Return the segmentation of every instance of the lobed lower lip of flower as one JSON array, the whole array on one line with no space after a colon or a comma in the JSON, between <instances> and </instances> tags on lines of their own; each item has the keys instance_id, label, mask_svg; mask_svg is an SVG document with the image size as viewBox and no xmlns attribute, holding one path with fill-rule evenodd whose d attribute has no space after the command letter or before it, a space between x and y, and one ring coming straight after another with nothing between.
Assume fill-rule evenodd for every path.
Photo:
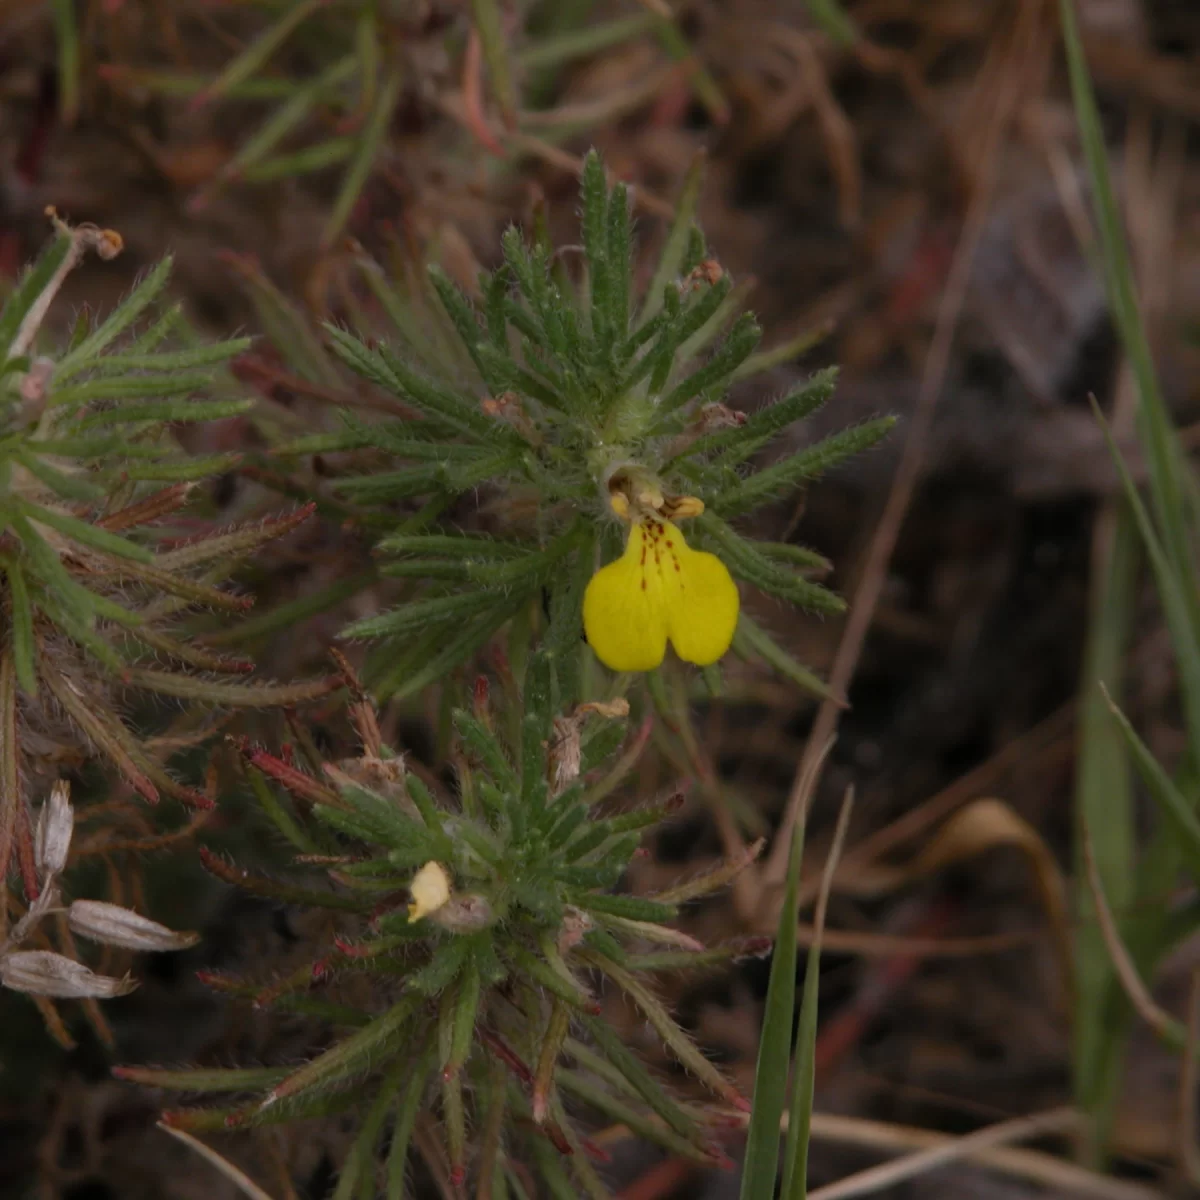
<instances>
[{"instance_id":1,"label":"lobed lower lip of flower","mask_svg":"<svg viewBox=\"0 0 1200 1200\"><path fill-rule=\"evenodd\" d=\"M583 614L586 636L598 658L607 666L618 671L648 671L662 664L668 641L682 660L704 667L718 661L729 648L738 620L739 598L736 586L725 564L713 554L692 549L675 523L657 516L643 516L632 522L624 554L598 571L590 581L584 596Z\"/></svg>"}]
</instances>

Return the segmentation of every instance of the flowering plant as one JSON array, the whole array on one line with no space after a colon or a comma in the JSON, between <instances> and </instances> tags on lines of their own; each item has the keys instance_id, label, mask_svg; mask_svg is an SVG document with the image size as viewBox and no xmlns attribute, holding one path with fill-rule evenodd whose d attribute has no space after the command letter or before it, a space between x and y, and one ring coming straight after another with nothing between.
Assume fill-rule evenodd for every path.
<instances>
[{"instance_id":1,"label":"flowering plant","mask_svg":"<svg viewBox=\"0 0 1200 1200\"><path fill-rule=\"evenodd\" d=\"M684 203L643 298L634 296L629 195L622 184L609 188L599 157L586 159L582 189L582 271L576 280L542 232L529 245L514 227L502 237L503 265L480 278L475 303L438 270L431 277L452 335L401 330L392 340L369 343L344 328L328 327L334 350L355 372L410 410L415 418L370 422L347 412L342 432L303 439L285 451L375 451L367 469L337 478L333 489L359 505L388 508L418 498L424 506L379 543L384 575L419 581L414 593L397 607L351 625L346 636L383 642L369 677L381 694L412 695L468 658L516 615L545 612L563 651L585 634L600 662L618 671L650 671L662 663L669 641L681 659L707 667L730 649L766 658L798 680L813 681L739 608L734 579L816 612L839 612L843 601L807 576L828 566L822 557L794 544L751 541L733 524L882 438L891 418L872 420L760 466L759 455L795 422L812 413L832 395L836 372L825 370L747 418L722 403L731 384L761 367L758 326L751 315L734 316L738 299L731 278L711 259ZM473 492L481 497L484 519L500 531L495 536L463 531L446 518L456 500ZM675 522L690 520L690 539Z\"/></svg>"},{"instance_id":2,"label":"flowering plant","mask_svg":"<svg viewBox=\"0 0 1200 1200\"><path fill-rule=\"evenodd\" d=\"M685 201L644 298L634 297L629 197L590 155L583 174L583 250L578 278L540 232L528 245L515 229L503 235L503 265L481 277L474 302L435 269L430 278L442 312L415 318L374 274L371 281L399 321L386 341L328 326L334 352L404 415L378 421L344 410L341 428L276 447L282 457L321 453L321 474L351 520L383 532L380 571L409 589L394 607L350 624L346 637L374 643L362 684L346 658L337 655L363 752L331 763L305 738L283 755L243 742L247 784L306 872L322 872L320 884L275 878L205 853L208 870L261 896L338 912L346 923L316 960L271 983L208 975L218 989L323 1018L337 1031L327 1048L300 1067L185 1071L124 1067L121 1076L181 1092L250 1094L232 1107L174 1110L167 1121L186 1129L246 1128L332 1113L365 1101L358 1134L343 1167L335 1197L401 1196L418 1112L441 1131L417 1149L455 1192L470 1177L479 1195L538 1195L531 1167L554 1196L607 1196L578 1110L586 1108L700 1164L724 1162L716 1131L746 1101L673 1019L650 983L656 973L723 963L762 944L704 947L669 924L681 905L724 886L752 861L762 842L706 873L647 898L619 890L644 835L676 808L678 795L631 811L615 793L645 747L649 726L626 738L635 674L648 672L653 696L670 646L681 661L711 669L731 647L812 681L740 608L737 580L815 611L838 611L842 601L807 576L825 561L799 546L750 540L733 523L882 437L890 422L877 419L761 466L758 453L831 395L835 374L827 370L749 417L723 404L731 382L762 365L753 317L736 317L733 282L707 254ZM451 795L383 742L373 699L412 697L436 685L444 703L456 787ZM676 1059L711 1095L709 1107L672 1093L600 1018L598 998L604 988L625 994ZM456 671L507 626L509 655L496 652L468 694ZM313 989L368 975L368 1003L325 1000Z\"/></svg>"}]
</instances>

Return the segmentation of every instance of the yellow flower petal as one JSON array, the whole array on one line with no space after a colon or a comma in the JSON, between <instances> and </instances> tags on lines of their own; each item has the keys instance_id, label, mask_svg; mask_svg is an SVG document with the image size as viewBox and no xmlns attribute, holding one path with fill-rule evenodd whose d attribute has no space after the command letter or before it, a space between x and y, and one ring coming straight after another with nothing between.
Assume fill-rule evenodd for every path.
<instances>
[{"instance_id":1,"label":"yellow flower petal","mask_svg":"<svg viewBox=\"0 0 1200 1200\"><path fill-rule=\"evenodd\" d=\"M645 671L657 667L663 660L668 639L683 660L704 666L716 662L728 649L736 626L739 601L736 587L725 565L714 554L690 549L677 527L666 521L646 520L632 525L624 554L597 572L588 585L582 608L587 639L600 660L616 671Z\"/></svg>"},{"instance_id":2,"label":"yellow flower petal","mask_svg":"<svg viewBox=\"0 0 1200 1200\"><path fill-rule=\"evenodd\" d=\"M423 865L414 878L409 889L412 900L408 907L408 916L410 921L415 922L443 907L449 901L451 893L449 877L445 869L434 860Z\"/></svg>"}]
</instances>

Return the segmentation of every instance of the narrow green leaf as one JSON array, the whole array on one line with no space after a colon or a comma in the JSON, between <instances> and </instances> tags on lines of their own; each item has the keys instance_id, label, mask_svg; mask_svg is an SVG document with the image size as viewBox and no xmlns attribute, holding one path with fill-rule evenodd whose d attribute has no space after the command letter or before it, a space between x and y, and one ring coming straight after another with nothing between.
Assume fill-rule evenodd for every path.
<instances>
[{"instance_id":1,"label":"narrow green leaf","mask_svg":"<svg viewBox=\"0 0 1200 1200\"><path fill-rule=\"evenodd\" d=\"M19 505L27 518L55 530L72 541L120 558L130 559L136 562L149 563L153 561L153 555L146 549L117 534L111 533L101 527L60 512L23 500Z\"/></svg>"},{"instance_id":2,"label":"narrow green leaf","mask_svg":"<svg viewBox=\"0 0 1200 1200\"><path fill-rule=\"evenodd\" d=\"M652 29L659 19L647 11L639 14L616 18L579 28L540 37L519 50L517 56L520 66L528 71L564 65L576 60L593 56L609 48L634 40Z\"/></svg>"},{"instance_id":3,"label":"narrow green leaf","mask_svg":"<svg viewBox=\"0 0 1200 1200\"><path fill-rule=\"evenodd\" d=\"M142 482L162 482L169 483L186 482L207 479L230 472L242 463L242 455L237 453L227 453L186 459L177 462L139 463L131 464L123 470L129 479Z\"/></svg>"},{"instance_id":4,"label":"narrow green leaf","mask_svg":"<svg viewBox=\"0 0 1200 1200\"><path fill-rule=\"evenodd\" d=\"M741 1179L740 1200L771 1200L775 1193L779 1159L781 1120L787 1097L787 1065L791 1057L792 1032L797 970L798 893L805 835L804 819L796 823L789 855L785 893L779 917L758 1050L753 1101Z\"/></svg>"},{"instance_id":5,"label":"narrow green leaf","mask_svg":"<svg viewBox=\"0 0 1200 1200\"><path fill-rule=\"evenodd\" d=\"M673 18L661 17L655 25L659 41L670 57L678 62L687 64L687 78L695 97L708 112L715 125L722 126L728 122L730 113L728 104L711 72L699 59L696 50Z\"/></svg>"},{"instance_id":6,"label":"narrow green leaf","mask_svg":"<svg viewBox=\"0 0 1200 1200\"><path fill-rule=\"evenodd\" d=\"M18 446L12 454L13 459L36 479L62 499L83 503L95 502L103 496L104 490L85 474L62 471L52 465L41 455L28 449Z\"/></svg>"},{"instance_id":7,"label":"narrow green leaf","mask_svg":"<svg viewBox=\"0 0 1200 1200\"><path fill-rule=\"evenodd\" d=\"M744 1100L736 1088L703 1054L699 1048L672 1018L664 1005L653 993L643 980L603 954L593 950L584 952L584 959L598 968L628 995L673 1054L684 1067L712 1092L726 1101L738 1105L744 1104ZM790 1038L790 1013L788 1034Z\"/></svg>"},{"instance_id":8,"label":"narrow green leaf","mask_svg":"<svg viewBox=\"0 0 1200 1200\"><path fill-rule=\"evenodd\" d=\"M74 237L58 235L42 252L32 266L27 268L0 311L0 363L7 361L22 324L38 299L62 269L72 253L75 244ZM65 3L69 0L56 0L56 3Z\"/></svg>"},{"instance_id":9,"label":"narrow green leaf","mask_svg":"<svg viewBox=\"0 0 1200 1200\"><path fill-rule=\"evenodd\" d=\"M254 77L280 47L301 24L326 4L329 0L302 0L298 4L284 7L284 13L280 20L271 25L227 65L214 81L195 97L194 104L204 103L223 95Z\"/></svg>"},{"instance_id":10,"label":"narrow green leaf","mask_svg":"<svg viewBox=\"0 0 1200 1200\"><path fill-rule=\"evenodd\" d=\"M434 625L455 622L485 612L495 604L496 596L490 592L479 591L459 594L441 595L413 601L384 613L355 622L342 631L341 638L357 640L381 637L395 637L406 633L419 631Z\"/></svg>"},{"instance_id":11,"label":"narrow green leaf","mask_svg":"<svg viewBox=\"0 0 1200 1200\"><path fill-rule=\"evenodd\" d=\"M808 1158L814 1095L821 948L829 896L835 870L848 827L853 804L853 790L848 790L842 804L832 844L825 865L813 921L815 933L808 952L796 1044L788 1133L785 1148L780 1200L805 1200L807 1193Z\"/></svg>"},{"instance_id":12,"label":"narrow green leaf","mask_svg":"<svg viewBox=\"0 0 1200 1200\"><path fill-rule=\"evenodd\" d=\"M1187 592L1196 588L1189 571L1182 579L1178 576L1143 503L1109 427L1098 407L1093 400L1093 412L1102 429L1118 472L1125 495L1151 563L1177 663L1190 747L1200 747L1200 643L1197 629L1191 622Z\"/></svg>"},{"instance_id":13,"label":"narrow green leaf","mask_svg":"<svg viewBox=\"0 0 1200 1200\"><path fill-rule=\"evenodd\" d=\"M844 10L839 0L806 0L807 6L814 20L836 45L851 45L857 40L858 32L854 23Z\"/></svg>"},{"instance_id":14,"label":"narrow green leaf","mask_svg":"<svg viewBox=\"0 0 1200 1200\"><path fill-rule=\"evenodd\" d=\"M81 365L105 376L137 372L173 372L218 366L243 353L253 344L253 338L245 337L210 343L175 351L118 353L104 355L94 362ZM60 369L56 369L55 380L60 382L64 377Z\"/></svg>"},{"instance_id":15,"label":"narrow green leaf","mask_svg":"<svg viewBox=\"0 0 1200 1200\"><path fill-rule=\"evenodd\" d=\"M115 309L103 323L59 361L56 371L58 377L69 376L73 370L97 357L106 347L128 330L158 297L165 287L172 268L172 258L166 257L159 262L135 288L133 292Z\"/></svg>"},{"instance_id":16,"label":"narrow green leaf","mask_svg":"<svg viewBox=\"0 0 1200 1200\"><path fill-rule=\"evenodd\" d=\"M733 643L733 651L746 660L758 658L780 674L808 692L825 699L831 699L833 694L827 683L797 660L781 646L756 622L743 610L739 615Z\"/></svg>"},{"instance_id":17,"label":"narrow green leaf","mask_svg":"<svg viewBox=\"0 0 1200 1200\"><path fill-rule=\"evenodd\" d=\"M1090 179L1111 309L1137 384L1138 395L1137 426L1147 463L1153 506L1168 561L1180 582L1189 582L1185 603L1194 632L1200 636L1200 598L1196 594L1196 562L1187 527L1181 481L1182 468L1179 446L1158 383L1152 353L1139 306L1134 275L1119 210L1113 190L1104 135L1076 17L1075 0L1060 0L1062 33L1075 111Z\"/></svg>"},{"instance_id":18,"label":"narrow green leaf","mask_svg":"<svg viewBox=\"0 0 1200 1200\"><path fill-rule=\"evenodd\" d=\"M242 176L247 183L263 184L325 170L345 162L352 156L358 144L357 139L347 135L330 138L299 149L293 152L268 157L244 170Z\"/></svg>"},{"instance_id":19,"label":"narrow green leaf","mask_svg":"<svg viewBox=\"0 0 1200 1200\"><path fill-rule=\"evenodd\" d=\"M1073 1061L1076 1102L1097 1121L1097 1142L1106 1142L1120 1088L1119 1064L1124 1054L1129 1022L1128 1008L1115 1020L1111 1000L1117 982L1103 934L1097 923L1083 859L1083 830L1092 829L1095 860L1105 894L1118 912L1126 912L1134 901L1136 834L1128 748L1112 735L1111 714L1098 685L1104 682L1115 701L1121 695L1122 667L1133 610L1139 562L1137 527L1127 507L1113 502L1112 518L1099 517L1111 533L1102 546L1095 538L1087 638L1079 690L1078 752L1075 789L1076 910L1079 920L1075 938Z\"/></svg>"},{"instance_id":20,"label":"narrow green leaf","mask_svg":"<svg viewBox=\"0 0 1200 1200\"><path fill-rule=\"evenodd\" d=\"M322 233L320 245L328 249L341 232L371 173L400 96L401 76L397 69L387 73L376 95L374 103L360 134L357 147L345 174Z\"/></svg>"},{"instance_id":21,"label":"narrow green leaf","mask_svg":"<svg viewBox=\"0 0 1200 1200\"><path fill-rule=\"evenodd\" d=\"M348 54L295 91L285 102L276 108L266 122L249 137L222 169L221 178L240 178L251 168L261 164L286 136L306 118L326 93L352 77L357 67L356 57Z\"/></svg>"},{"instance_id":22,"label":"narrow green leaf","mask_svg":"<svg viewBox=\"0 0 1200 1200\"><path fill-rule=\"evenodd\" d=\"M403 996L383 1014L290 1075L273 1089L268 1104L288 1096L295 1096L319 1090L325 1091L366 1073L373 1064L404 1048L409 1040L405 1035L420 1004L419 996Z\"/></svg>"},{"instance_id":23,"label":"narrow green leaf","mask_svg":"<svg viewBox=\"0 0 1200 1200\"><path fill-rule=\"evenodd\" d=\"M607 1059L615 1066L648 1106L676 1133L693 1144L703 1147L703 1139L697 1127L682 1109L670 1099L654 1080L638 1058L604 1019L585 1015L582 1019L592 1039Z\"/></svg>"},{"instance_id":24,"label":"narrow green leaf","mask_svg":"<svg viewBox=\"0 0 1200 1200\"><path fill-rule=\"evenodd\" d=\"M294 302L267 278L252 259L237 256L229 261L252 302L259 323L270 344L282 353L289 367L304 379L321 387L336 391L344 387L344 381L307 319Z\"/></svg>"},{"instance_id":25,"label":"narrow green leaf","mask_svg":"<svg viewBox=\"0 0 1200 1200\"><path fill-rule=\"evenodd\" d=\"M690 232L694 224L705 162L704 154L697 154L691 162L677 203L675 216L665 242L654 274L647 288L639 320L642 326L662 310L664 290L678 279Z\"/></svg>"},{"instance_id":26,"label":"narrow green leaf","mask_svg":"<svg viewBox=\"0 0 1200 1200\"><path fill-rule=\"evenodd\" d=\"M113 1074L119 1079L144 1086L185 1092L214 1093L257 1091L272 1087L290 1073L290 1068L270 1067L246 1068L190 1068L178 1069L132 1066L117 1066L112 1068Z\"/></svg>"},{"instance_id":27,"label":"narrow green leaf","mask_svg":"<svg viewBox=\"0 0 1200 1200\"><path fill-rule=\"evenodd\" d=\"M32 574L54 594L55 598L80 626L89 627L94 620L95 610L88 593L73 580L56 552L20 512L12 512L9 517L28 557Z\"/></svg>"},{"instance_id":28,"label":"narrow green leaf","mask_svg":"<svg viewBox=\"0 0 1200 1200\"><path fill-rule=\"evenodd\" d=\"M417 1044L425 1047L407 1080L399 1099L387 1159L387 1187L386 1200L405 1200L405 1178L408 1147L433 1065L435 1046L432 1039L417 1040Z\"/></svg>"},{"instance_id":29,"label":"narrow green leaf","mask_svg":"<svg viewBox=\"0 0 1200 1200\"><path fill-rule=\"evenodd\" d=\"M60 118L67 127L73 125L79 113L80 87L80 46L75 0L54 0L52 5L58 54L57 59L58 106Z\"/></svg>"},{"instance_id":30,"label":"narrow green leaf","mask_svg":"<svg viewBox=\"0 0 1200 1200\"><path fill-rule=\"evenodd\" d=\"M505 36L500 11L496 0L471 0L471 11L493 88L506 124L511 127L515 124L518 107L518 101L514 75L509 58L508 42Z\"/></svg>"},{"instance_id":31,"label":"narrow green leaf","mask_svg":"<svg viewBox=\"0 0 1200 1200\"><path fill-rule=\"evenodd\" d=\"M753 354L734 373L734 380L741 380L758 376L801 357L823 341L832 330L832 323L825 323L803 331L781 343Z\"/></svg>"},{"instance_id":32,"label":"narrow green leaf","mask_svg":"<svg viewBox=\"0 0 1200 1200\"><path fill-rule=\"evenodd\" d=\"M454 1004L449 1057L443 1065L444 1070L457 1072L465 1065L473 1047L477 1034L476 1023L481 997L481 979L479 970L473 961L468 961L460 977Z\"/></svg>"},{"instance_id":33,"label":"narrow green leaf","mask_svg":"<svg viewBox=\"0 0 1200 1200\"><path fill-rule=\"evenodd\" d=\"M837 613L844 610L845 602L829 590L761 554L753 542L742 537L712 512L707 510L697 520L697 524L733 574L768 593L815 612Z\"/></svg>"},{"instance_id":34,"label":"narrow green leaf","mask_svg":"<svg viewBox=\"0 0 1200 1200\"><path fill-rule=\"evenodd\" d=\"M1200 819L1193 805L1178 788L1117 706L1110 701L1110 710L1120 729L1138 772L1165 820L1169 822L1178 840L1178 846L1186 862L1189 873L1195 878L1200 879Z\"/></svg>"},{"instance_id":35,"label":"narrow green leaf","mask_svg":"<svg viewBox=\"0 0 1200 1200\"><path fill-rule=\"evenodd\" d=\"M688 450L688 456L719 454L723 463L736 464L745 461L786 428L820 409L832 395L837 381L838 368L831 367L815 373L811 378L776 401L769 403L748 417L742 426L717 431L700 437Z\"/></svg>"},{"instance_id":36,"label":"narrow green leaf","mask_svg":"<svg viewBox=\"0 0 1200 1200\"><path fill-rule=\"evenodd\" d=\"M181 423L200 423L225 419L243 414L252 406L245 400L206 401L178 400L134 405L123 405L90 414L76 424L76 429L83 430L117 424L144 422ZM185 381L178 380L180 391L195 390L184 385Z\"/></svg>"},{"instance_id":37,"label":"narrow green leaf","mask_svg":"<svg viewBox=\"0 0 1200 1200\"><path fill-rule=\"evenodd\" d=\"M624 1126L641 1139L660 1146L670 1153L705 1166L711 1166L711 1156L702 1151L694 1144L614 1095L585 1076L561 1068L555 1072L555 1081L558 1086L576 1096L589 1107L604 1115L610 1123Z\"/></svg>"},{"instance_id":38,"label":"narrow green leaf","mask_svg":"<svg viewBox=\"0 0 1200 1200\"><path fill-rule=\"evenodd\" d=\"M346 1156L331 1200L353 1200L361 1187L369 1187L369 1195L373 1197L377 1155L377 1145L386 1119L412 1069L411 1060L407 1054L400 1054L381 1079L372 1103L361 1123L357 1134Z\"/></svg>"},{"instance_id":39,"label":"narrow green leaf","mask_svg":"<svg viewBox=\"0 0 1200 1200\"><path fill-rule=\"evenodd\" d=\"M731 331L725 343L705 365L684 379L659 401L658 410L660 418L668 416L709 389L719 385L728 386L729 378L739 365L751 354L761 338L761 329L751 314L744 314Z\"/></svg>"},{"instance_id":40,"label":"narrow green leaf","mask_svg":"<svg viewBox=\"0 0 1200 1200\"><path fill-rule=\"evenodd\" d=\"M728 488L717 497L712 507L722 516L730 517L749 512L786 495L802 483L818 477L847 459L877 444L890 430L895 423L894 417L884 417L853 426L793 454Z\"/></svg>"}]
</instances>

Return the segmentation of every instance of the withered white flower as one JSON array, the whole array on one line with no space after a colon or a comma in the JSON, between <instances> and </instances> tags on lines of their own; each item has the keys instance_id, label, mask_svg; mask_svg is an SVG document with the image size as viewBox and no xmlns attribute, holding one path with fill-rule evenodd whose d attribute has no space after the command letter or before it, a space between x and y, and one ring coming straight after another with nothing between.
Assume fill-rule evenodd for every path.
<instances>
[{"instance_id":1,"label":"withered white flower","mask_svg":"<svg viewBox=\"0 0 1200 1200\"><path fill-rule=\"evenodd\" d=\"M176 932L131 910L106 902L90 900L75 900L68 909L68 925L73 932L90 940L138 951L173 951L187 948L199 941L197 933Z\"/></svg>"},{"instance_id":2,"label":"withered white flower","mask_svg":"<svg viewBox=\"0 0 1200 1200\"><path fill-rule=\"evenodd\" d=\"M451 893L449 877L445 869L434 860L425 864L417 873L410 886L412 901L408 907L409 920L415 922L443 907L450 898Z\"/></svg>"},{"instance_id":3,"label":"withered white flower","mask_svg":"<svg viewBox=\"0 0 1200 1200\"><path fill-rule=\"evenodd\" d=\"M27 994L65 999L96 998L110 998L128 993L137 986L129 977L120 979L98 975L82 964L50 950L12 952L0 959L0 984L13 990Z\"/></svg>"},{"instance_id":4,"label":"withered white flower","mask_svg":"<svg viewBox=\"0 0 1200 1200\"><path fill-rule=\"evenodd\" d=\"M73 834L74 812L70 802L70 787L67 781L59 780L54 783L49 796L41 808L35 831L35 862L41 878L45 880L60 873L65 868Z\"/></svg>"}]
</instances>

